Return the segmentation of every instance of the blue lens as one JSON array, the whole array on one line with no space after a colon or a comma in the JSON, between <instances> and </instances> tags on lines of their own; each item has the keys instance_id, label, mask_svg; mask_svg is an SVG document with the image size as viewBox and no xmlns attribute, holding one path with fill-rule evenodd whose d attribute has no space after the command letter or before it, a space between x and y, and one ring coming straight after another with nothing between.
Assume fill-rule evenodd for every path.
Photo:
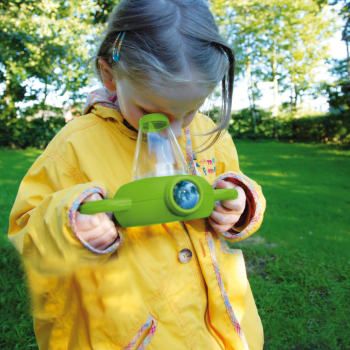
<instances>
[{"instance_id":1,"label":"blue lens","mask_svg":"<svg viewBox=\"0 0 350 350\"><path fill-rule=\"evenodd\" d=\"M175 186L174 191L174 199L177 204L180 207L184 209L191 209L196 206L199 200L199 194L197 188L192 182L186 181L181 181Z\"/></svg>"}]
</instances>

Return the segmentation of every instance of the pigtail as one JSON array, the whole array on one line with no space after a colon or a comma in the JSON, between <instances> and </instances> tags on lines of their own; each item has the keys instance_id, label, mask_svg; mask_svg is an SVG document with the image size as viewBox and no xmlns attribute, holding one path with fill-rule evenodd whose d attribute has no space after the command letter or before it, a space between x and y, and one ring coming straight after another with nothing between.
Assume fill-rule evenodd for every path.
<instances>
[{"instance_id":1,"label":"pigtail","mask_svg":"<svg viewBox=\"0 0 350 350\"><path fill-rule=\"evenodd\" d=\"M235 76L235 66L236 64L234 52L231 48L227 46L219 45L220 49L222 53L225 57L228 62L228 68L221 81L221 94L222 98L221 111L220 115L217 121L216 120L217 125L215 129L208 133L199 135L195 134L193 135L200 136L205 136L209 135L206 141L193 150L198 150L193 153L200 153L210 148L224 136L224 132L228 129L231 118L233 95L234 82ZM201 148L207 144L208 143L210 144L201 150Z\"/></svg>"}]
</instances>

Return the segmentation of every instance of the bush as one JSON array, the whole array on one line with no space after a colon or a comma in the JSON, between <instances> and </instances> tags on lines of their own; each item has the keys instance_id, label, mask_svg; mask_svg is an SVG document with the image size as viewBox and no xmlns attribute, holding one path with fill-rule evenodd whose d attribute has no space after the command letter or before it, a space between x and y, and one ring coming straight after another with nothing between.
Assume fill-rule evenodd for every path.
<instances>
[{"instance_id":1,"label":"bush","mask_svg":"<svg viewBox=\"0 0 350 350\"><path fill-rule=\"evenodd\" d=\"M279 118L272 118L271 113L263 110L256 110L256 118L254 124L254 119L252 113L250 109L243 109L238 113L232 115L232 124L230 124L229 129L230 134L235 138L250 139L254 140L259 139L272 139L278 137L278 131L284 135L287 133L288 135L291 134L290 130L282 125L286 120Z\"/></svg>"},{"instance_id":2,"label":"bush","mask_svg":"<svg viewBox=\"0 0 350 350\"><path fill-rule=\"evenodd\" d=\"M250 139L254 140L261 139L277 139L286 141L289 140L304 142L319 142L330 143L345 146L350 144L350 111L344 111L339 114L331 114L324 116L308 117L296 118L292 116L284 116L275 118L271 117L271 113L264 111L258 111L258 117L255 121L255 127L251 111L246 109L232 115L232 122L229 127L229 133L236 139Z\"/></svg>"},{"instance_id":3,"label":"bush","mask_svg":"<svg viewBox=\"0 0 350 350\"><path fill-rule=\"evenodd\" d=\"M57 133L66 123L64 117L52 117L47 120L43 120L42 118L31 119L30 121L24 118L0 119L0 147L11 147L24 149L28 147L45 148L52 139Z\"/></svg>"},{"instance_id":4,"label":"bush","mask_svg":"<svg viewBox=\"0 0 350 350\"><path fill-rule=\"evenodd\" d=\"M312 141L336 144L345 146L350 144L350 112L344 112L339 114L333 114L321 117L310 117L290 120L288 123L292 131L290 139L297 141L306 142Z\"/></svg>"},{"instance_id":5,"label":"bush","mask_svg":"<svg viewBox=\"0 0 350 350\"><path fill-rule=\"evenodd\" d=\"M324 116L308 117L296 118L292 116L284 116L276 118L271 117L271 113L263 110L258 110L255 123L250 109L245 109L237 113L232 115L232 120L228 130L231 135L234 139L249 139L253 140L264 139L278 139L284 141L317 142L329 143L344 146L350 146L350 111L344 111L338 114L331 114ZM8 120L0 119L0 147L11 147L24 149L28 147L45 148L52 139L57 133L66 123L64 117L52 117L47 120L40 118L29 120L22 118L16 118Z\"/></svg>"}]
</instances>

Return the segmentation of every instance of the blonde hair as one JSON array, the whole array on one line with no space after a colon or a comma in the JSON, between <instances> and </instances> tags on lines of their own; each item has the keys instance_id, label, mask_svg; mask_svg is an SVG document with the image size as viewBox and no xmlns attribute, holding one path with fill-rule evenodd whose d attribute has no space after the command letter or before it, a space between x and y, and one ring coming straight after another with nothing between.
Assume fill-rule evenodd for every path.
<instances>
[{"instance_id":1,"label":"blonde hair","mask_svg":"<svg viewBox=\"0 0 350 350\"><path fill-rule=\"evenodd\" d=\"M102 77L98 59L104 59L109 62L117 79L127 78L130 82L157 92L160 86L174 86L189 82L189 74L193 69L200 77L200 83L211 92L218 83L222 80L222 102L221 115L218 119L216 128L205 134L211 136L204 144L214 135L214 138L204 150L210 148L219 138L222 133L228 126L231 116L231 111L235 62L234 53L224 39L220 36L213 16L204 0L122 0L109 16L108 25L104 33L96 55L89 60L94 60L95 70L101 82ZM119 33L126 32L120 51L120 60L115 63L113 59L113 45Z\"/></svg>"}]
</instances>

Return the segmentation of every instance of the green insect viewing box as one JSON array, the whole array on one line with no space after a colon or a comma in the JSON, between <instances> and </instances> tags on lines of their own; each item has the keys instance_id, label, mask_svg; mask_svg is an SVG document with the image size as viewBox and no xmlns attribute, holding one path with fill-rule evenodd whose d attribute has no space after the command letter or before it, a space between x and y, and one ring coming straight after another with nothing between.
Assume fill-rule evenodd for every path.
<instances>
[{"instance_id":1,"label":"green insect viewing box","mask_svg":"<svg viewBox=\"0 0 350 350\"><path fill-rule=\"evenodd\" d=\"M148 178L128 183L120 187L116 193L114 198L85 203L80 208L81 214L95 214L105 212L113 212L116 219L122 227L127 227L144 226L205 218L211 215L215 205L215 201L219 201L231 199L236 199L238 195L237 191L233 189L213 189L206 179L193 175L176 175L156 178Z\"/></svg>"},{"instance_id":2,"label":"green insect viewing box","mask_svg":"<svg viewBox=\"0 0 350 350\"><path fill-rule=\"evenodd\" d=\"M238 192L233 189L213 189L207 180L199 176L188 174L188 167L173 133L167 116L160 114L149 114L140 119L140 126L133 168L133 181L122 186L118 189L113 199L107 199L85 203L80 206L80 213L89 215L108 212L113 212L116 219L122 227L131 227L152 225L205 218L211 215L215 205L215 201L230 200L238 198Z\"/></svg>"}]
</instances>

